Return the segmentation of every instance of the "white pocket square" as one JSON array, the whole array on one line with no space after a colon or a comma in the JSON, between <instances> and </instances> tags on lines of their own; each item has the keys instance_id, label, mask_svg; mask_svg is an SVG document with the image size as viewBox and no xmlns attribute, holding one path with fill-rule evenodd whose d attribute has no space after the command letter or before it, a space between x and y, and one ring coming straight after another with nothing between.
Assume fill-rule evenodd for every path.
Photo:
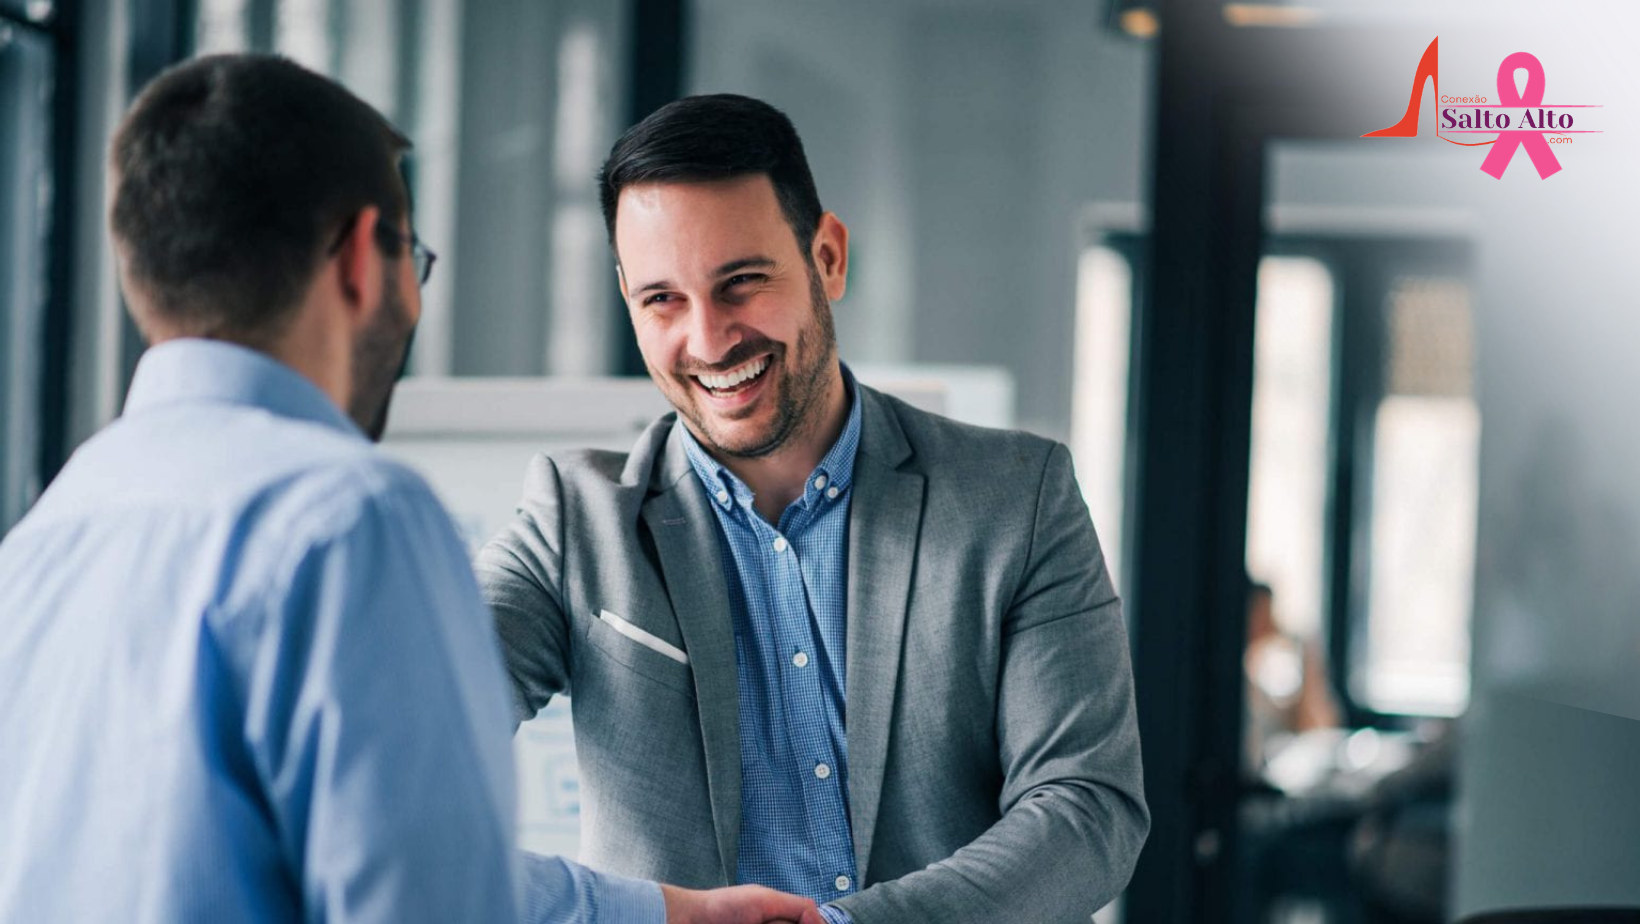
<instances>
[{"instance_id":1,"label":"white pocket square","mask_svg":"<svg viewBox=\"0 0 1640 924\"><path fill-rule=\"evenodd\" d=\"M606 610L600 610L597 617L622 635L681 664L688 665L688 658L684 651L650 633L621 617Z\"/></svg>"}]
</instances>

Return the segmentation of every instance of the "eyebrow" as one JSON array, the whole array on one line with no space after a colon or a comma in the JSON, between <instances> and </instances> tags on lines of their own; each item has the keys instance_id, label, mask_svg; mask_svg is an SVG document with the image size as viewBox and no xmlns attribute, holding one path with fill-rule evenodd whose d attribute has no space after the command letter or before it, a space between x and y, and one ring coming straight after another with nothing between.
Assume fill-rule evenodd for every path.
<instances>
[{"instance_id":1,"label":"eyebrow","mask_svg":"<svg viewBox=\"0 0 1640 924\"><path fill-rule=\"evenodd\" d=\"M778 264L771 258L759 254L729 261L719 266L711 275L715 278L720 278L748 268L773 268ZM636 295L648 292L676 288L670 280L659 280L632 290L632 294Z\"/></svg>"}]
</instances>

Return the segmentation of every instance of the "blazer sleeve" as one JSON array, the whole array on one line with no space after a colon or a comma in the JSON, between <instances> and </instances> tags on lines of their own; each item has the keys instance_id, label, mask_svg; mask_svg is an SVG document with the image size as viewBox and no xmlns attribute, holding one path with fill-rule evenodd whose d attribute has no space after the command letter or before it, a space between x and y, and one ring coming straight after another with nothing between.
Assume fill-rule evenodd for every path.
<instances>
[{"instance_id":1,"label":"blazer sleeve","mask_svg":"<svg viewBox=\"0 0 1640 924\"><path fill-rule=\"evenodd\" d=\"M563 600L563 488L555 463L544 454L537 454L528 465L522 496L513 521L480 550L474 565L483 598L492 610L514 696L514 724L529 720L556 694L569 692L570 661L570 616Z\"/></svg>"},{"instance_id":2,"label":"blazer sleeve","mask_svg":"<svg viewBox=\"0 0 1640 924\"><path fill-rule=\"evenodd\" d=\"M945 860L896 880L877 884L834 903L860 924L890 924L907 921L1084 923L1126 887L1148 830L1131 664L1123 614L1064 446L1056 443L1046 455L1026 563L1004 623L996 721L1004 780L1000 799L1003 815L989 830Z\"/></svg>"}]
</instances>

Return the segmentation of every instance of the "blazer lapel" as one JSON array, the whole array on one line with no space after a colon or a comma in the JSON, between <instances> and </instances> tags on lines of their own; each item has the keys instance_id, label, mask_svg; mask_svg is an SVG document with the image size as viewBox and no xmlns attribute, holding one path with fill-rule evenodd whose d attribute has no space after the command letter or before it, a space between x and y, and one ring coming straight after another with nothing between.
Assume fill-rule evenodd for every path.
<instances>
[{"instance_id":1,"label":"blazer lapel","mask_svg":"<svg viewBox=\"0 0 1640 924\"><path fill-rule=\"evenodd\" d=\"M857 873L865 880L868 870L895 701L911 582L923 507L925 476L899 467L912 453L890 405L872 389L864 389L861 447L856 462L850 513L847 598L846 713L850 809Z\"/></svg>"},{"instance_id":2,"label":"blazer lapel","mask_svg":"<svg viewBox=\"0 0 1640 924\"><path fill-rule=\"evenodd\" d=\"M692 667L707 770L707 781L726 884L735 883L741 808L741 764L739 734L737 664L731 613L723 573L717 527L702 490L698 490L678 433L682 425L677 424L665 448L662 464L657 466L658 490L642 504L642 515L656 546L666 588Z\"/></svg>"}]
</instances>

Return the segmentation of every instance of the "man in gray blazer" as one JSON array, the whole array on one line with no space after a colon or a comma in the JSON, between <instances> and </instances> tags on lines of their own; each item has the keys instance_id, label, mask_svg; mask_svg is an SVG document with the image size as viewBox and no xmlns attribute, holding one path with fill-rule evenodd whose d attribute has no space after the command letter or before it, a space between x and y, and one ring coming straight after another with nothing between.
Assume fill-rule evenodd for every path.
<instances>
[{"instance_id":1,"label":"man in gray blazer","mask_svg":"<svg viewBox=\"0 0 1640 924\"><path fill-rule=\"evenodd\" d=\"M698 887L751 881L817 899L827 920L875 924L947 921L1081 924L1124 888L1148 829L1124 617L1064 446L1026 434L973 428L926 413L857 383L837 357L830 305L845 293L848 231L821 207L795 129L776 109L740 96L687 98L658 111L618 140L601 175L604 211L634 329L651 377L677 410L652 424L629 453L581 452L537 456L530 464L517 520L480 553L478 572L504 644L520 721L534 715L554 694L570 693L582 778L584 861L615 872Z\"/></svg>"}]
</instances>

